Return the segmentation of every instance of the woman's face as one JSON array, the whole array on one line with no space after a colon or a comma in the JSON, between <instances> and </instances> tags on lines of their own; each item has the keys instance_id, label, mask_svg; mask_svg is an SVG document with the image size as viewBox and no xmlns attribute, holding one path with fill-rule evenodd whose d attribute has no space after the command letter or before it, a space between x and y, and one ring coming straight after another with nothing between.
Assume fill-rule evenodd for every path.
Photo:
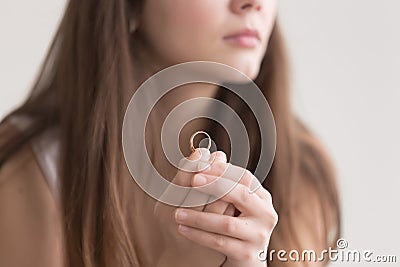
<instances>
[{"instance_id":1,"label":"woman's face","mask_svg":"<svg viewBox=\"0 0 400 267\"><path fill-rule=\"evenodd\" d=\"M184 62L201 60L210 61L226 64L237 69L253 79L258 75L260 64L265 53L276 15L277 4L275 0L145 0L142 13L139 19L138 31L141 32L140 37L144 43L145 54L151 55L152 63L156 59L159 64L168 66ZM225 37L240 32L247 28L259 32L260 41L254 43L255 39L243 37L234 39L226 39Z\"/></svg>"}]
</instances>

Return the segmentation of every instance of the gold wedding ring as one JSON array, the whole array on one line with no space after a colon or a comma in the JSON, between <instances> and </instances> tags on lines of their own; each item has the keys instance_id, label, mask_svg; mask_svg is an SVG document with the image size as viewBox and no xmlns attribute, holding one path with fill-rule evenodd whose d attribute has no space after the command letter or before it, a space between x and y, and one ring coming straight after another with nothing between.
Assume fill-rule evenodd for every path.
<instances>
[{"instance_id":1,"label":"gold wedding ring","mask_svg":"<svg viewBox=\"0 0 400 267\"><path fill-rule=\"evenodd\" d=\"M195 148L193 144L194 138L197 134L201 134L202 133L206 135L209 141L208 140L208 144L207 149L209 150L211 147L211 139L209 135L209 134L204 131L198 131L193 134L192 135L190 138L190 147L193 152L194 152L196 148Z\"/></svg>"}]
</instances>

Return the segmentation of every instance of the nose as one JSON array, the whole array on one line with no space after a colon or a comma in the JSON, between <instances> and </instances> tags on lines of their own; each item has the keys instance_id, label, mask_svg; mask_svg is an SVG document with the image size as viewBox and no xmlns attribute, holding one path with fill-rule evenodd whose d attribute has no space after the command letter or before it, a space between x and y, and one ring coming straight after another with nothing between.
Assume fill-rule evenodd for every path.
<instances>
[{"instance_id":1,"label":"nose","mask_svg":"<svg viewBox=\"0 0 400 267\"><path fill-rule=\"evenodd\" d=\"M240 14L244 12L249 12L247 11L255 10L260 11L262 8L262 4L260 3L264 0L232 0L231 5L233 12Z\"/></svg>"}]
</instances>

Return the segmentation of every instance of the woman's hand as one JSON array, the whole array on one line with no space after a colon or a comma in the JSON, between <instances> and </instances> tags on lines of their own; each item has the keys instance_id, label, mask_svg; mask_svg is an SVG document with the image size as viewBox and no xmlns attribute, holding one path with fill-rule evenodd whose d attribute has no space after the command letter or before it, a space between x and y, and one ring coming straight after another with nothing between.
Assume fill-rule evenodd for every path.
<instances>
[{"instance_id":1,"label":"woman's hand","mask_svg":"<svg viewBox=\"0 0 400 267\"><path fill-rule=\"evenodd\" d=\"M171 206L158 201L155 206L154 211L154 215L162 230L166 249L160 258L158 266L186 266L190 263L191 266L220 266L226 259L225 255L211 248L205 247L186 238L178 233L178 225L175 218L176 207ZM198 169L204 168L204 164L208 166L212 165L218 162L223 163L227 162L225 153L218 151L210 155L209 151L205 149L197 149L187 158L182 159L179 165L183 170L192 170L193 172L178 171L172 182L175 184L188 187L191 187L191 182ZM218 200L212 203L197 207L187 208L185 209L200 212L204 211L209 213L222 214L229 216L233 216L235 209L232 205L222 200ZM205 203L209 196L208 194L200 194L192 189L187 196L176 194L173 187L168 187L163 196L167 198L174 197L174 200L183 203L203 197ZM217 170L213 175L221 175L220 170Z\"/></svg>"},{"instance_id":2,"label":"woman's hand","mask_svg":"<svg viewBox=\"0 0 400 267\"><path fill-rule=\"evenodd\" d=\"M177 221L180 225L179 232L188 239L226 255L227 259L223 266L226 267L266 266L266 262L258 261L257 252L269 244L271 234L278 221L278 215L273 207L271 195L267 190L263 188L256 177L249 171L240 167L227 163L218 162L214 164L209 168L201 173L194 176L192 181L192 185L198 191L215 196L220 196L225 193L221 200L231 203L242 213L237 217L199 211L191 209L183 208L178 209L179 214L184 216L177 216ZM211 175L211 173L219 172L215 169L223 170L227 170L222 177Z\"/></svg>"}]
</instances>

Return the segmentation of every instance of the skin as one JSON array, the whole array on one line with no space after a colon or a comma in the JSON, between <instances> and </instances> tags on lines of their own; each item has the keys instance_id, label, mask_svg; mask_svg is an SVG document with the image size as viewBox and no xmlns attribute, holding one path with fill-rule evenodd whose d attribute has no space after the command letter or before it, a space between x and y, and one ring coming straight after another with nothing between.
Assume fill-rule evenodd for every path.
<instances>
[{"instance_id":1,"label":"skin","mask_svg":"<svg viewBox=\"0 0 400 267\"><path fill-rule=\"evenodd\" d=\"M268 244L272 232L278 221L278 216L273 206L270 193L261 186L257 178L245 169L226 162L226 155L221 151L214 152L210 157L209 161L204 160L205 149L198 149L188 158L181 161L196 165L201 171L194 173L179 171L172 182L184 186L192 186L195 191L215 196L222 192L228 192L221 198L216 201L200 207L186 208L177 208L157 202L154 211L155 217L162 225L169 248L174 248L161 257L160 266L185 266L190 262L192 266L205 266L204 259L208 259L206 266L221 266L266 266L266 263L257 260L257 252ZM229 207L230 202L241 214L235 218ZM186 198L200 197L192 190ZM224 188L227 184L236 186L229 192ZM242 177L236 185L237 174ZM249 188L253 189L257 188L254 193L249 193ZM206 162L208 167L203 167ZM186 196L181 196L183 201Z\"/></svg>"},{"instance_id":2,"label":"skin","mask_svg":"<svg viewBox=\"0 0 400 267\"><path fill-rule=\"evenodd\" d=\"M148 249L141 252L150 254L150 258L160 257L157 265L152 262L143 266L222 266L226 267L239 266L266 266L255 259L258 249L264 249L278 220L269 192L261 187L253 194L248 193L249 185L258 181L252 174L235 165L237 171L245 171L238 185L221 199L201 207L179 208L168 206L158 202L154 207L149 205L142 199L151 199L141 191L132 190L133 202L141 219L133 225L144 238ZM253 78L259 66L252 63L259 62L262 55L257 53L257 48L253 51L231 47L220 40L229 30L243 22L245 18L252 18L253 26L265 25L265 29L259 28L265 38L269 38L275 2L267 1L262 3L261 10L266 10L265 14L255 7L257 1L209 0L147 0L140 26L148 25L139 32L148 37L147 46L141 46L139 59L137 75L142 78L158 69L182 61L194 59L218 61L231 65ZM35 158L35 154L27 144L3 165L0 174L0 213L3 217L0 221L0 266L62 266L63 255L62 219L58 209L58 205ZM203 152L199 157L198 150L187 159L182 159L182 164L208 163L208 167L189 174L179 170L172 181L180 185L193 187L193 192L202 192L210 196L217 195L221 184L236 182L235 175L229 175L223 171L234 165L227 163L226 155L222 151L218 151L205 158ZM307 201L307 205L299 205L294 212L305 217L316 227L311 229L309 223L303 220L296 221L296 226L303 235L304 247L318 247L317 251L325 250L324 243L311 238L311 232L318 230L318 240L324 240L324 222L319 209L319 199L316 193L309 190L312 186L306 183L300 183L294 186L302 195L298 202ZM188 88L186 97L195 96L201 92L213 97L212 87L192 85ZM204 175L208 184L217 179L217 182L207 187L200 186L197 179L200 175ZM190 40L190 45L179 47L178 38ZM251 8L238 13L238 7L249 3ZM10 129L3 130L13 136L17 134L18 129ZM158 229L162 232L165 244L158 240ZM130 176L125 163L122 167L123 175ZM187 216L183 219L178 216L178 211L186 211ZM146 44L144 39L138 38L136 45ZM159 29L160 25L169 33L167 37ZM242 213L237 217L233 216L234 208ZM152 215L158 223L158 228L153 227ZM157 246L165 250L158 254ZM157 41L151 41L150 36L157 37ZM149 242L151 235L157 237ZM152 214L147 218L147 211ZM189 230L183 232L184 226ZM173 103L174 98L167 104ZM37 240L41 241L39 246Z\"/></svg>"},{"instance_id":3,"label":"skin","mask_svg":"<svg viewBox=\"0 0 400 267\"><path fill-rule=\"evenodd\" d=\"M253 79L257 76L261 61L265 53L276 15L277 4L275 0L258 1L254 0L221 0L217 1L211 0L194 1L178 0L159 1L155 0L145 0L144 8L138 23L142 40L146 45L147 56L163 66L196 60L207 60L227 64L239 70ZM262 42L257 48L245 48L229 44L222 38L246 27L257 29L261 36Z\"/></svg>"},{"instance_id":4,"label":"skin","mask_svg":"<svg viewBox=\"0 0 400 267\"><path fill-rule=\"evenodd\" d=\"M253 79L257 77L262 59L266 51L277 10L276 0L259 1L255 0L202 0L198 1L176 0L146 0L140 16L130 18L137 27L133 51L140 51L134 55L138 66L136 73L138 82L166 67L183 62L201 60L223 63L235 68ZM241 167L235 166L237 171L241 170L245 173L233 190L216 201L201 207L185 208L176 208L158 202L154 208L155 219L160 222L164 239L168 248L160 258L159 266L196 266L204 266L207 259L207 266L242 267L251 266L266 266L266 262L260 262L257 258L257 251L265 247L278 220L277 214L273 207L270 193L261 186L255 193L248 194L250 184L258 183L258 179ZM200 162L210 162L209 167L195 173L178 171L172 182L179 185L191 187L210 196L218 194L221 184L235 183L235 178L223 173L231 164L226 162L226 156L221 150L212 155L213 161L203 158L195 152L188 159ZM257 29L262 37L259 46L252 48L241 47L227 42L224 37L240 30L246 27ZM176 105L182 98L195 97L202 93L212 97L217 87L210 85L188 84L185 91L185 96L172 97L168 105ZM218 180L207 187L201 187L200 175L203 179L203 184ZM237 217L233 216L233 207L242 213ZM183 211L187 216L182 217Z\"/></svg>"}]
</instances>

